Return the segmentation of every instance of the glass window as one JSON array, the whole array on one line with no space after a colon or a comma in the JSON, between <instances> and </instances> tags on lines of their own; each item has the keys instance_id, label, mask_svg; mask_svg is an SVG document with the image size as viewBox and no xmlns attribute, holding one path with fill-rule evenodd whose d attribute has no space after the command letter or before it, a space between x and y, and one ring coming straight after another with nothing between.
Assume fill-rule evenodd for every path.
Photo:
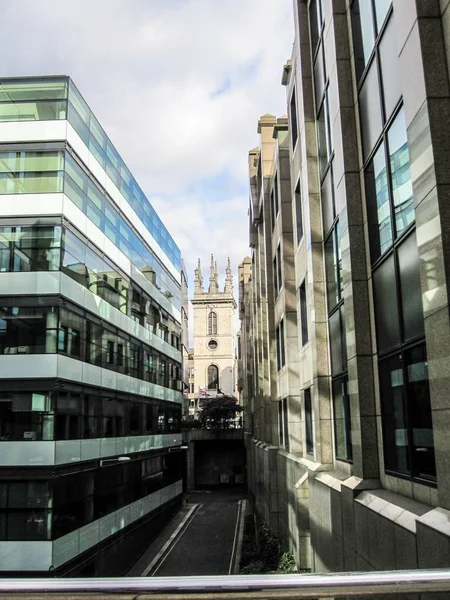
<instances>
[{"instance_id":1,"label":"glass window","mask_svg":"<svg viewBox=\"0 0 450 600\"><path fill-rule=\"evenodd\" d=\"M333 375L337 375L347 370L346 357L345 330L342 317L343 315L343 306L340 309L335 311L329 318L330 354L331 352L331 370Z\"/></svg>"},{"instance_id":2,"label":"glass window","mask_svg":"<svg viewBox=\"0 0 450 600\"><path fill-rule=\"evenodd\" d=\"M359 100L360 115L363 141L363 151L364 159L366 159L374 147L382 131L382 119L380 99L377 61L373 60L360 91Z\"/></svg>"},{"instance_id":3,"label":"glass window","mask_svg":"<svg viewBox=\"0 0 450 600\"><path fill-rule=\"evenodd\" d=\"M278 289L280 290L283 286L282 265L281 246L282 245L278 244L277 249L277 255L276 253L277 259L277 266L278 274L277 272L278 284Z\"/></svg>"},{"instance_id":4,"label":"glass window","mask_svg":"<svg viewBox=\"0 0 450 600\"><path fill-rule=\"evenodd\" d=\"M218 314L213 311L209 311L211 312L208 315L208 335L217 335L217 315Z\"/></svg>"},{"instance_id":5,"label":"glass window","mask_svg":"<svg viewBox=\"0 0 450 600\"><path fill-rule=\"evenodd\" d=\"M298 182L295 191L295 201L296 223L296 233L297 245L299 245L303 237L303 225L302 206L302 202L300 186L300 182Z\"/></svg>"},{"instance_id":6,"label":"glass window","mask_svg":"<svg viewBox=\"0 0 450 600\"><path fill-rule=\"evenodd\" d=\"M403 107L388 131L389 160L394 209L395 215L395 223L397 236L414 221L415 217L413 202L413 197L412 184L410 172L410 163L405 120Z\"/></svg>"},{"instance_id":7,"label":"glass window","mask_svg":"<svg viewBox=\"0 0 450 600\"><path fill-rule=\"evenodd\" d=\"M218 367L215 365L210 365L208 368L207 373L208 385L208 389L211 390L217 389L219 386L219 374Z\"/></svg>"},{"instance_id":8,"label":"glass window","mask_svg":"<svg viewBox=\"0 0 450 600\"><path fill-rule=\"evenodd\" d=\"M372 261L374 261L392 245L393 240L391 214L390 207L385 151L385 147L382 143L365 172L366 203L367 203L370 238L371 254Z\"/></svg>"},{"instance_id":9,"label":"glass window","mask_svg":"<svg viewBox=\"0 0 450 600\"><path fill-rule=\"evenodd\" d=\"M295 147L298 135L297 124L297 114L296 95L295 88L293 88L290 104L290 114L289 112L290 120L290 126L292 145L293 150Z\"/></svg>"},{"instance_id":10,"label":"glass window","mask_svg":"<svg viewBox=\"0 0 450 600\"><path fill-rule=\"evenodd\" d=\"M301 333L302 345L305 345L309 339L307 315L307 308L306 287L305 280L301 285L299 289L300 314L301 324Z\"/></svg>"},{"instance_id":11,"label":"glass window","mask_svg":"<svg viewBox=\"0 0 450 600\"><path fill-rule=\"evenodd\" d=\"M323 174L328 163L329 156L328 147L327 137L328 137L327 129L329 125L328 122L328 116L327 111L326 98L325 98L317 118L317 126L318 146L319 168L321 174Z\"/></svg>"},{"instance_id":12,"label":"glass window","mask_svg":"<svg viewBox=\"0 0 450 600\"><path fill-rule=\"evenodd\" d=\"M59 80L32 79L28 80L24 79L13 81L0 81L0 101L11 102L23 101L57 99L62 100L67 99L67 80Z\"/></svg>"},{"instance_id":13,"label":"glass window","mask_svg":"<svg viewBox=\"0 0 450 600\"><path fill-rule=\"evenodd\" d=\"M314 66L314 80L315 92L316 108L320 105L324 92L325 86L325 65L324 61L323 40L319 44L318 52L316 58Z\"/></svg>"},{"instance_id":14,"label":"glass window","mask_svg":"<svg viewBox=\"0 0 450 600\"><path fill-rule=\"evenodd\" d=\"M392 2L392 0L374 0L377 26L378 31L380 31L389 9Z\"/></svg>"},{"instance_id":15,"label":"glass window","mask_svg":"<svg viewBox=\"0 0 450 600\"><path fill-rule=\"evenodd\" d=\"M336 237L334 229L333 231L325 243L325 265L327 288L328 312L331 312L336 305L339 299L338 296L338 281L337 258Z\"/></svg>"},{"instance_id":16,"label":"glass window","mask_svg":"<svg viewBox=\"0 0 450 600\"><path fill-rule=\"evenodd\" d=\"M353 36L355 47L355 53L357 64L357 69L359 79L368 61L373 49L375 40L373 21L372 8L370 0L354 0L352 7L352 14Z\"/></svg>"},{"instance_id":17,"label":"glass window","mask_svg":"<svg viewBox=\"0 0 450 600\"><path fill-rule=\"evenodd\" d=\"M311 35L311 40L313 55L314 55L319 39L319 22L319 18L318 11L320 11L320 7L317 6L317 0L311 0L309 10L309 19Z\"/></svg>"},{"instance_id":18,"label":"glass window","mask_svg":"<svg viewBox=\"0 0 450 600\"><path fill-rule=\"evenodd\" d=\"M351 421L349 400L347 390L347 377L343 377L332 382L333 395L335 446L336 459L352 462Z\"/></svg>"},{"instance_id":19,"label":"glass window","mask_svg":"<svg viewBox=\"0 0 450 600\"><path fill-rule=\"evenodd\" d=\"M403 335L404 341L409 341L424 334L424 321L419 266L419 259L415 232L414 232L406 238L398 248L398 260L402 309Z\"/></svg>"},{"instance_id":20,"label":"glass window","mask_svg":"<svg viewBox=\"0 0 450 600\"><path fill-rule=\"evenodd\" d=\"M379 47L379 51L381 74L385 113L385 119L388 120L401 97L401 81L399 69L398 46L394 20L390 19L387 27L383 34Z\"/></svg>"},{"instance_id":21,"label":"glass window","mask_svg":"<svg viewBox=\"0 0 450 600\"><path fill-rule=\"evenodd\" d=\"M310 455L314 455L314 445L313 422L312 410L311 395L311 391L309 387L308 389L304 390L305 416L305 426L306 448L306 453Z\"/></svg>"},{"instance_id":22,"label":"glass window","mask_svg":"<svg viewBox=\"0 0 450 600\"><path fill-rule=\"evenodd\" d=\"M322 214L324 235L328 233L333 223L335 218L334 189L332 172L332 168L330 167L321 187Z\"/></svg>"},{"instance_id":23,"label":"glass window","mask_svg":"<svg viewBox=\"0 0 450 600\"><path fill-rule=\"evenodd\" d=\"M374 301L378 348L378 352L381 353L400 345L400 331L395 270L394 256L390 255L373 273ZM389 310L385 310L388 305Z\"/></svg>"}]
</instances>

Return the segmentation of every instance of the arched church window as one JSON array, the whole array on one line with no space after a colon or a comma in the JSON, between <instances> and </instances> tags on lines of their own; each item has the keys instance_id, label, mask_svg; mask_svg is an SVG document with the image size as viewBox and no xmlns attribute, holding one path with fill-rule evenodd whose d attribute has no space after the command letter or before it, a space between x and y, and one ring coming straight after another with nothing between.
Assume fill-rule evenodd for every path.
<instances>
[{"instance_id":1,"label":"arched church window","mask_svg":"<svg viewBox=\"0 0 450 600\"><path fill-rule=\"evenodd\" d=\"M217 389L219 386L219 376L218 367L215 365L210 365L208 368L207 376L208 382L208 389L212 390L213 389Z\"/></svg>"},{"instance_id":2,"label":"arched church window","mask_svg":"<svg viewBox=\"0 0 450 600\"><path fill-rule=\"evenodd\" d=\"M216 335L217 333L217 315L214 311L210 311L208 315L208 335Z\"/></svg>"}]
</instances>

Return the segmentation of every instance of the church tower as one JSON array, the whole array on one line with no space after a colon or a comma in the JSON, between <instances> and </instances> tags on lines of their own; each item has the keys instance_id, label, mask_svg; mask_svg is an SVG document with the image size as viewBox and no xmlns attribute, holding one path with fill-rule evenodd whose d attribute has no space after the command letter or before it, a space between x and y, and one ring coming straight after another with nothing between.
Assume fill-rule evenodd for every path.
<instances>
[{"instance_id":1,"label":"church tower","mask_svg":"<svg viewBox=\"0 0 450 600\"><path fill-rule=\"evenodd\" d=\"M227 262L224 290L220 292L217 264L211 254L209 281L207 292L203 287L203 280L200 259L195 270L193 304L194 340L194 372L195 394L203 395L207 393L213 396L220 392L226 395L237 395L236 384L235 321L236 302L233 293L233 280L229 257Z\"/></svg>"}]
</instances>

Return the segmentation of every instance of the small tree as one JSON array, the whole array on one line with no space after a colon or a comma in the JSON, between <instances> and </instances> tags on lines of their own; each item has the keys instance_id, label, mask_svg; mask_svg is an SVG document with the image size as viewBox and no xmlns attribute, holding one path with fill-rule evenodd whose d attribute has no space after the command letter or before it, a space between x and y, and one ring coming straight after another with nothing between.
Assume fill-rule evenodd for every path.
<instances>
[{"instance_id":1,"label":"small tree","mask_svg":"<svg viewBox=\"0 0 450 600\"><path fill-rule=\"evenodd\" d=\"M202 399L202 403L199 411L198 418L203 428L212 429L228 429L235 423L237 415L242 411L242 406L239 405L236 398L232 396L221 395L214 397Z\"/></svg>"}]
</instances>

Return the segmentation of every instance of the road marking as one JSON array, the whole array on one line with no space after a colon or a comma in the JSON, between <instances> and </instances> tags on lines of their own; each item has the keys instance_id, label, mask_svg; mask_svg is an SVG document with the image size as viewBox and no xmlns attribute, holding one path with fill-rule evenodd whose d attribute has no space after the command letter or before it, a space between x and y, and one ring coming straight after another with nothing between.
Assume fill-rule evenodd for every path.
<instances>
[{"instance_id":1,"label":"road marking","mask_svg":"<svg viewBox=\"0 0 450 600\"><path fill-rule=\"evenodd\" d=\"M236 522L232 551L228 573L229 575L233 574L237 574L238 567L240 562L241 550L244 528L244 520L246 505L246 500L241 500L237 503L239 504L238 511Z\"/></svg>"},{"instance_id":2,"label":"road marking","mask_svg":"<svg viewBox=\"0 0 450 600\"><path fill-rule=\"evenodd\" d=\"M185 527L189 519L193 518L193 513L197 511L202 505L200 504L194 504L190 509L183 520L170 537L155 557L140 575L142 577L148 576L148 573L155 567L158 562L164 555L167 551L167 554L155 570L155 574L159 568L178 541L179 540L174 541L179 534L181 530ZM169 547L173 544L172 548Z\"/></svg>"}]
</instances>

